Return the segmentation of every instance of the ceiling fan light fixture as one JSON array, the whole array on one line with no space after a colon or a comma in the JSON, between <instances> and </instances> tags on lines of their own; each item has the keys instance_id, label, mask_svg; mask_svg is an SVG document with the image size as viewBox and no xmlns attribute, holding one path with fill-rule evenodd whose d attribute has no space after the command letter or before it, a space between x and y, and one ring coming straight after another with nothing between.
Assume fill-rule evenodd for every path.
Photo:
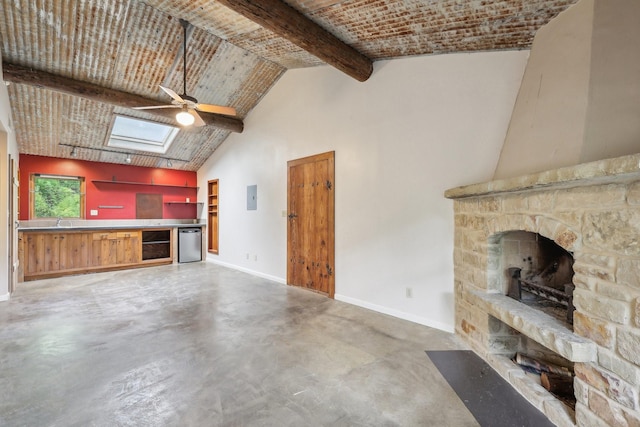
<instances>
[{"instance_id":1,"label":"ceiling fan light fixture","mask_svg":"<svg viewBox=\"0 0 640 427\"><path fill-rule=\"evenodd\" d=\"M185 106L180 112L176 114L176 119L178 123L184 126L188 126L192 125L195 121L195 117L191 114L190 114Z\"/></svg>"}]
</instances>

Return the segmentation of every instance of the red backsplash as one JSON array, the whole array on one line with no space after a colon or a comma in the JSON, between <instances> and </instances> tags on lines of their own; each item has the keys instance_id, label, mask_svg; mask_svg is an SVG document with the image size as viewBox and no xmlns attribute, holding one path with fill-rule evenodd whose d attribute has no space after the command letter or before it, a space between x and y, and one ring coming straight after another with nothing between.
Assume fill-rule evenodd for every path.
<instances>
[{"instance_id":1,"label":"red backsplash","mask_svg":"<svg viewBox=\"0 0 640 427\"><path fill-rule=\"evenodd\" d=\"M183 202L188 198L194 203L197 198L197 176L196 172L113 164L21 154L19 163L20 171L20 220L29 220L29 187L30 175L34 173L85 177L86 186L86 219L136 219L136 193L163 194L163 219L192 219L197 217L197 209L195 204L166 204L175 201ZM135 185L94 182L97 181L113 181L133 183L149 183L149 185ZM99 208L99 206L124 206L116 209ZM98 210L98 216L90 216L90 210Z\"/></svg>"}]
</instances>

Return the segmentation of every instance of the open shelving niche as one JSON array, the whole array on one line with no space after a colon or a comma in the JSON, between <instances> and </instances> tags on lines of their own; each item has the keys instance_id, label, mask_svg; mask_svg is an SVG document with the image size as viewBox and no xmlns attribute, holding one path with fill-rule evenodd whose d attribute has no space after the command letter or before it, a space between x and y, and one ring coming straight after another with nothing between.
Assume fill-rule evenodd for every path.
<instances>
[{"instance_id":1,"label":"open shelving niche","mask_svg":"<svg viewBox=\"0 0 640 427\"><path fill-rule=\"evenodd\" d=\"M208 251L214 254L218 254L219 250L218 243L218 200L219 190L218 179L208 181L207 188L207 239Z\"/></svg>"},{"instance_id":2,"label":"open shelving niche","mask_svg":"<svg viewBox=\"0 0 640 427\"><path fill-rule=\"evenodd\" d=\"M171 258L171 229L160 229L156 230L142 230L142 261L151 260L156 260L160 259Z\"/></svg>"}]
</instances>

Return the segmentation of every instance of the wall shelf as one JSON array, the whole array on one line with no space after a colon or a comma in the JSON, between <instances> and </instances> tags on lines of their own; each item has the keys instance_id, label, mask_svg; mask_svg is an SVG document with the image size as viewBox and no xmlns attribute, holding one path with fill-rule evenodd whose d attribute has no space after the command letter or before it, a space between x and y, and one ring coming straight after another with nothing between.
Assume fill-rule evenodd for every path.
<instances>
[{"instance_id":1,"label":"wall shelf","mask_svg":"<svg viewBox=\"0 0 640 427\"><path fill-rule=\"evenodd\" d=\"M108 180L92 180L93 183L98 184L107 184L126 185L149 186L161 187L176 188L193 189L198 190L200 187L184 185L166 184L147 183L141 182L120 181Z\"/></svg>"},{"instance_id":2,"label":"wall shelf","mask_svg":"<svg viewBox=\"0 0 640 427\"><path fill-rule=\"evenodd\" d=\"M172 201L164 202L164 204L170 205L173 204L194 205L202 205L205 203L201 202L190 202Z\"/></svg>"}]
</instances>

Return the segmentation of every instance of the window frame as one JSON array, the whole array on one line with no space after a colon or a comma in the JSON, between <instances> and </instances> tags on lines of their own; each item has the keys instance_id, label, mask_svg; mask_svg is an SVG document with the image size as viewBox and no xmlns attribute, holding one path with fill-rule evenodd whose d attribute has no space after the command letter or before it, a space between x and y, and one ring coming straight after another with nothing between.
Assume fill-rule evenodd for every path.
<instances>
[{"instance_id":1,"label":"window frame","mask_svg":"<svg viewBox=\"0 0 640 427\"><path fill-rule=\"evenodd\" d=\"M151 153L160 154L166 154L180 131L180 128L171 124L119 114L114 114L111 121L109 131L106 137L106 146L119 149L126 149ZM114 127L119 119L125 122L137 122L142 125L147 124L158 127L166 128L167 135L161 140L151 139L147 139L131 134L114 134Z\"/></svg>"},{"instance_id":2,"label":"window frame","mask_svg":"<svg viewBox=\"0 0 640 427\"><path fill-rule=\"evenodd\" d=\"M57 217L37 217L35 213L36 179L39 178L43 178L75 180L79 181L80 185L79 209L80 209L79 217L64 217L64 219L86 219L86 182L85 177L81 176L51 174L33 173L30 175L29 190L29 219L53 219Z\"/></svg>"}]
</instances>

